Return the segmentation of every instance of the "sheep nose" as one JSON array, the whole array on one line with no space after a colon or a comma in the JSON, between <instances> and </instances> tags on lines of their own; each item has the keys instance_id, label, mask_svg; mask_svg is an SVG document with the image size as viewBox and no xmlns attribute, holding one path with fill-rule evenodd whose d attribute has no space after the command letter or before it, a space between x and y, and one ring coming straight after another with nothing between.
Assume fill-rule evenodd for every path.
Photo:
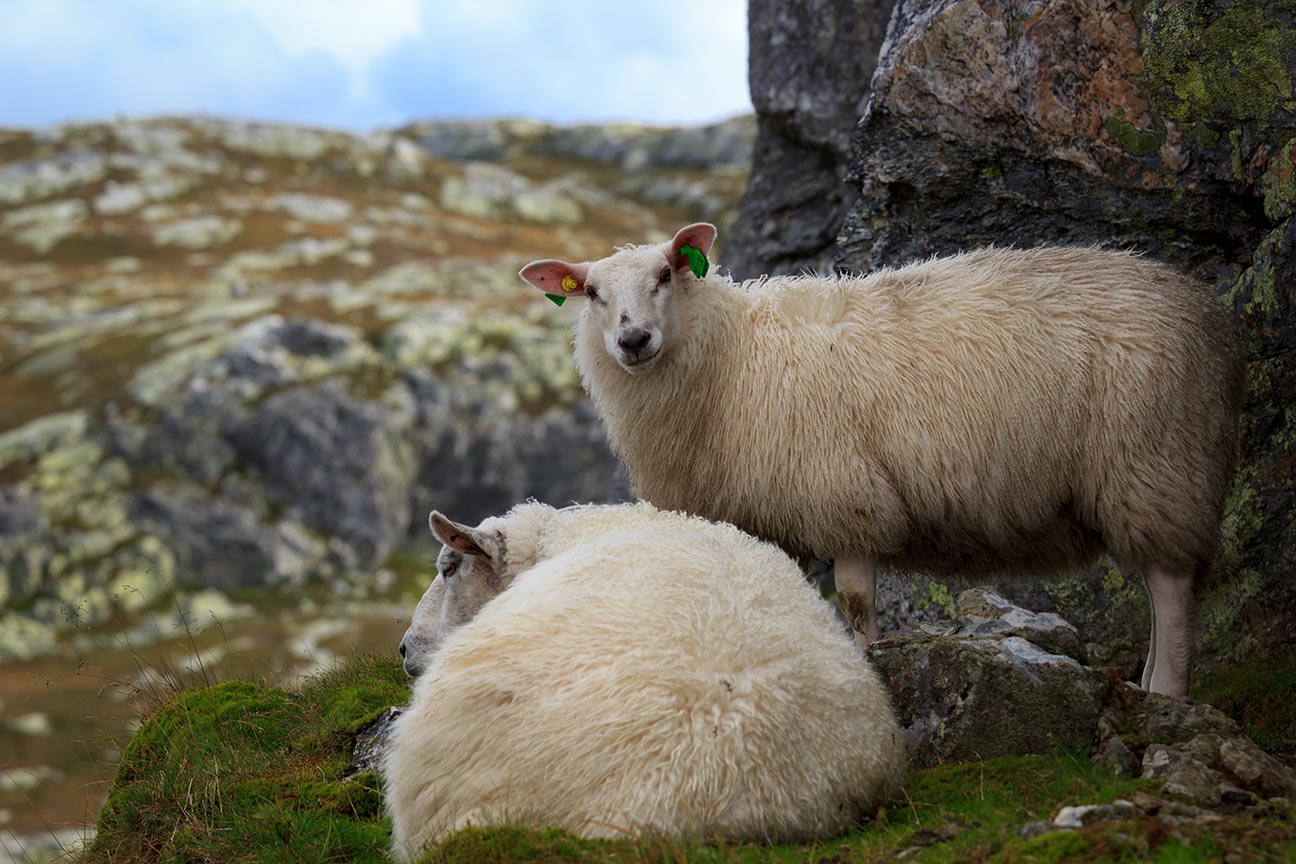
<instances>
[{"instance_id":1,"label":"sheep nose","mask_svg":"<svg viewBox=\"0 0 1296 864\"><path fill-rule=\"evenodd\" d=\"M403 659L406 655L406 645L403 639L399 645L399 653Z\"/></svg>"},{"instance_id":2,"label":"sheep nose","mask_svg":"<svg viewBox=\"0 0 1296 864\"><path fill-rule=\"evenodd\" d=\"M618 337L618 345L624 352L637 354L643 350L651 340L651 334L648 330L640 328L629 328Z\"/></svg>"}]
</instances>

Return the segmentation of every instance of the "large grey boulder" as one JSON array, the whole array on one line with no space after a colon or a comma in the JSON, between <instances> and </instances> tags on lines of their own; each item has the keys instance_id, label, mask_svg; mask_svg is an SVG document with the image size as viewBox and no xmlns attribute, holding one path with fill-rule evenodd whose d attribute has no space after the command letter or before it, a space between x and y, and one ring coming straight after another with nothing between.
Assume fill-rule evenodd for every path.
<instances>
[{"instance_id":1,"label":"large grey boulder","mask_svg":"<svg viewBox=\"0 0 1296 864\"><path fill-rule=\"evenodd\" d=\"M273 502L292 509L309 528L340 540L355 552L357 568L368 571L383 561L403 535L410 521L410 494L416 474L416 453L412 435L414 412L405 392L395 388L385 402L358 399L339 379L282 391L264 400L251 415L231 429L228 436L239 457L251 466Z\"/></svg>"},{"instance_id":2,"label":"large grey boulder","mask_svg":"<svg viewBox=\"0 0 1296 864\"><path fill-rule=\"evenodd\" d=\"M36 496L24 490L0 487L0 609L11 599L21 600L33 593L41 584L43 572L50 554L49 545L49 521Z\"/></svg>"},{"instance_id":3,"label":"large grey boulder","mask_svg":"<svg viewBox=\"0 0 1296 864\"><path fill-rule=\"evenodd\" d=\"M861 116L894 0L751 0L749 7L749 82L752 101L758 113L758 128L748 185L733 230L724 240L724 261L738 279L767 273L795 273L807 269L830 270L838 231L857 192L845 182L852 134Z\"/></svg>"},{"instance_id":4,"label":"large grey boulder","mask_svg":"<svg viewBox=\"0 0 1296 864\"><path fill-rule=\"evenodd\" d=\"M1231 179L1229 135L1175 118L1160 105L1144 71L1158 62L1159 33L1183 23L1168 3L1147 3L1141 19L1129 4L1063 0L975 2L968 0L900 0L880 55L870 103L859 124L850 176L861 192L840 237L836 262L841 269L865 271L984 244L1087 243L1098 241L1144 249L1211 275L1256 243L1260 202ZM1243 147L1243 165L1255 151L1255 145Z\"/></svg>"},{"instance_id":5,"label":"large grey boulder","mask_svg":"<svg viewBox=\"0 0 1296 864\"><path fill-rule=\"evenodd\" d=\"M186 483L160 483L131 497L130 514L135 523L160 538L174 552L176 580L183 586L227 589L239 587L289 587L300 585L320 572L326 561L324 543L297 525L284 521L269 523L264 512Z\"/></svg>"}]
</instances>

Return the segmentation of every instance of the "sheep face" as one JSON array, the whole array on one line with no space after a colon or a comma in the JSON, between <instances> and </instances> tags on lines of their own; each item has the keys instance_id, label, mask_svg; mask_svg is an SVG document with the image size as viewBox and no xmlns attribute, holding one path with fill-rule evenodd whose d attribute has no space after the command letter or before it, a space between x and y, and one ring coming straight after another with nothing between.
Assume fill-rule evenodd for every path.
<instances>
[{"instance_id":1,"label":"sheep face","mask_svg":"<svg viewBox=\"0 0 1296 864\"><path fill-rule=\"evenodd\" d=\"M571 264L553 259L532 262L519 273L522 279L552 296L584 297L587 301L580 326L599 330L605 350L628 374L637 375L647 372L668 354L680 338L680 310L675 294L688 289L697 278L691 271L691 260L681 251L686 245L707 255L716 236L716 228L704 222L682 228L671 241L656 246L628 247L607 258L591 263Z\"/></svg>"},{"instance_id":2,"label":"sheep face","mask_svg":"<svg viewBox=\"0 0 1296 864\"><path fill-rule=\"evenodd\" d=\"M433 653L451 632L474 617L485 604L504 589L503 567L503 538L499 531L488 527L489 520L477 529L457 524L434 510L429 519L430 528L443 545L437 560L438 574L421 599L400 645L406 674L415 678L425 670Z\"/></svg>"}]
</instances>

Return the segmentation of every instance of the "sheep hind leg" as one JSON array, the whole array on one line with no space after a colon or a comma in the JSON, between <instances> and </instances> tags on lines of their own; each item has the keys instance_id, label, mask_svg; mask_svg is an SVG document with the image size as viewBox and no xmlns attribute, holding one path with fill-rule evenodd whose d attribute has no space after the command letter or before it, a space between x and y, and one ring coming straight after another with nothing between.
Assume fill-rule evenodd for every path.
<instances>
[{"instance_id":1,"label":"sheep hind leg","mask_svg":"<svg viewBox=\"0 0 1296 864\"><path fill-rule=\"evenodd\" d=\"M1153 564L1145 569L1145 579L1153 608L1154 630L1154 644L1150 651L1152 671L1148 678L1148 691L1180 698L1187 698L1192 658L1194 635L1193 623L1194 604L1193 595L1194 579L1191 573L1173 572Z\"/></svg>"},{"instance_id":2,"label":"sheep hind leg","mask_svg":"<svg viewBox=\"0 0 1296 864\"><path fill-rule=\"evenodd\" d=\"M1140 686L1145 690L1149 690L1155 664L1157 631L1155 605L1150 603L1149 612L1151 622L1148 653L1142 673ZM1149 588L1149 599L1151 593Z\"/></svg>"},{"instance_id":3,"label":"sheep hind leg","mask_svg":"<svg viewBox=\"0 0 1296 864\"><path fill-rule=\"evenodd\" d=\"M879 635L876 614L876 564L870 557L843 556L834 559L834 575L837 593L843 610L860 645L865 647L878 639Z\"/></svg>"}]
</instances>

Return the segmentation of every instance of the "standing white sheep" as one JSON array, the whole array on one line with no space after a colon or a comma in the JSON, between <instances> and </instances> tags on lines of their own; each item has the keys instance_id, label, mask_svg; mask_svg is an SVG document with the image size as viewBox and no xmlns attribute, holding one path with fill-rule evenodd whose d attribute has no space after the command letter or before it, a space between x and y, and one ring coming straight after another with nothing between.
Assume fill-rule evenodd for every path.
<instances>
[{"instance_id":1,"label":"standing white sheep","mask_svg":"<svg viewBox=\"0 0 1296 864\"><path fill-rule=\"evenodd\" d=\"M1203 287L1153 260L1092 248L986 249L856 277L778 277L742 283L691 273L690 256L702 263L715 238L714 226L695 223L662 245L627 247L595 263L536 261L520 271L523 279L549 294L589 297L575 330L575 363L639 495L654 504L733 523L798 555L835 560L839 597L862 640L876 639L875 569L878 564L976 574L1048 571L1088 561L1104 547L1121 563L1142 569L1152 602L1152 635L1142 683L1155 692L1186 695L1191 661L1194 583L1208 571L1234 459L1234 439L1243 375L1229 316Z\"/></svg>"},{"instance_id":2,"label":"standing white sheep","mask_svg":"<svg viewBox=\"0 0 1296 864\"><path fill-rule=\"evenodd\" d=\"M906 757L887 692L861 651L788 556L736 529L642 504L562 509L527 503L472 530L432 513L431 526L443 543L438 575L421 600L402 647L407 671L418 675L410 708L397 720L383 770L396 855L408 861L447 833L468 824L503 823L561 827L594 838L641 832L748 840L798 840L828 836L849 827L899 790Z\"/></svg>"}]
</instances>

